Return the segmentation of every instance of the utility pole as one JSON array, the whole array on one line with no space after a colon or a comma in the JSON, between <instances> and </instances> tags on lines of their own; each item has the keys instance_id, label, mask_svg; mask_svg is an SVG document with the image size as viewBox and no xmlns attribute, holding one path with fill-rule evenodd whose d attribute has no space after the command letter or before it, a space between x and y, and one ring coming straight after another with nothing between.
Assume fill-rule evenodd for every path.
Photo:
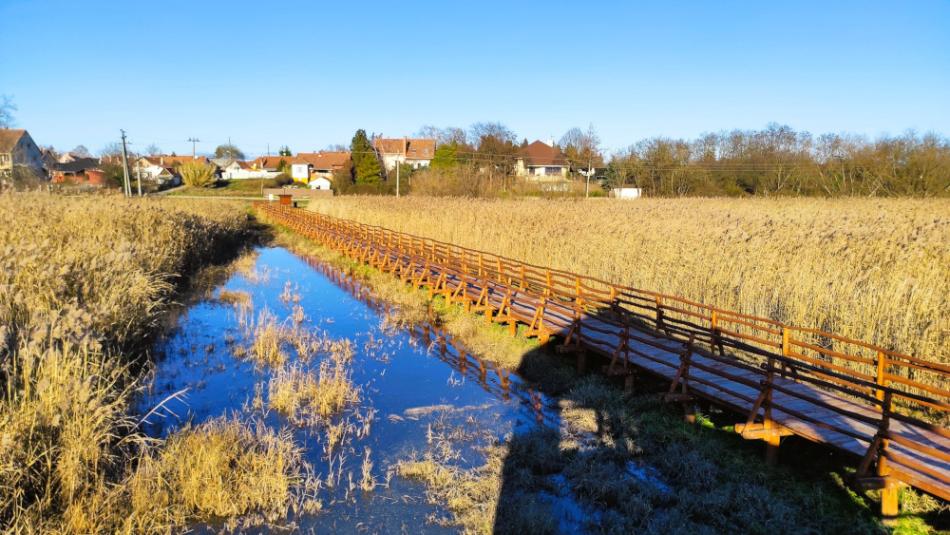
<instances>
[{"instance_id":1,"label":"utility pole","mask_svg":"<svg viewBox=\"0 0 950 535\"><path fill-rule=\"evenodd\" d=\"M122 145L123 173L124 183L124 192L127 197L131 197L131 189L129 173L127 151L126 134L124 130L120 130L121 133Z\"/></svg>"},{"instance_id":2,"label":"utility pole","mask_svg":"<svg viewBox=\"0 0 950 535\"><path fill-rule=\"evenodd\" d=\"M142 198L142 193L141 172L141 168L137 166L137 182L138 196Z\"/></svg>"},{"instance_id":3,"label":"utility pole","mask_svg":"<svg viewBox=\"0 0 950 535\"><path fill-rule=\"evenodd\" d=\"M396 166L396 197L399 198L400 196L400 165L397 161Z\"/></svg>"},{"instance_id":4,"label":"utility pole","mask_svg":"<svg viewBox=\"0 0 950 535\"><path fill-rule=\"evenodd\" d=\"M593 174L592 165L592 150L589 150L589 164L587 170L585 174L586 175L585 198L589 198L589 192L590 178Z\"/></svg>"},{"instance_id":5,"label":"utility pole","mask_svg":"<svg viewBox=\"0 0 950 535\"><path fill-rule=\"evenodd\" d=\"M197 158L196 157L196 143L201 141L198 139L194 137L190 137L187 141L192 143L193 145L193 159Z\"/></svg>"}]
</instances>

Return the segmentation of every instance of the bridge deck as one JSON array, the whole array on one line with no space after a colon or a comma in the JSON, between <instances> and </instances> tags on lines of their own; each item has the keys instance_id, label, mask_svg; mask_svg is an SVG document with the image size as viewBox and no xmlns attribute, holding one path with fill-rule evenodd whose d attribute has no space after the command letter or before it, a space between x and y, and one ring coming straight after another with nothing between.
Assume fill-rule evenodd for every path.
<instances>
[{"instance_id":1,"label":"bridge deck","mask_svg":"<svg viewBox=\"0 0 950 535\"><path fill-rule=\"evenodd\" d=\"M547 269L543 278L537 268L497 256L484 261L482 253L317 214L263 204L261 209L278 221L357 260L397 275L407 282L486 314L492 321L527 325L529 335L562 338L566 344L611 358L611 369L634 367L670 381L670 399L683 401L694 395L747 416L748 424L742 427L743 436L762 439L774 446L780 437L792 434L859 456L858 473L862 486L883 489L882 507L886 515L897 514L896 481L908 484L946 500L950 499L950 431L893 409L892 397L929 409L949 411L947 390L898 376L894 370L899 365L914 369L907 377L933 372L940 382L950 377L948 366L885 351L829 333L816 332L823 339L876 350L877 379L844 361L864 363L861 356L790 338L790 328L769 320L720 311L681 299L673 306L661 304L661 296L624 288L595 289L598 281ZM754 333L742 335L739 325L729 330L717 329L716 312ZM653 325L634 310L655 297ZM558 277L574 279L576 294L558 290ZM712 311L711 317L700 317L696 309ZM773 334L783 337L778 344L766 339ZM665 322L664 313L679 314ZM797 337L810 331L799 328ZM477 256L478 270L471 267Z\"/></svg>"}]
</instances>

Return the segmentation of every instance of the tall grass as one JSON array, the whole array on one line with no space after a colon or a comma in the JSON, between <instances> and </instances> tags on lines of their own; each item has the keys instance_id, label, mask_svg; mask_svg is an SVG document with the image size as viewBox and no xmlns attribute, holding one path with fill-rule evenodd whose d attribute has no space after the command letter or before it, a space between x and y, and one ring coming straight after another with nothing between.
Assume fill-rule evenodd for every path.
<instances>
[{"instance_id":1,"label":"tall grass","mask_svg":"<svg viewBox=\"0 0 950 535\"><path fill-rule=\"evenodd\" d=\"M0 196L0 331L0 532L166 532L188 520L209 520L223 515L248 513L273 514L284 510L302 469L289 436L257 432L230 421L218 421L174 436L165 444L142 437L128 409L142 370L142 349L156 329L177 289L202 265L239 246L249 233L248 220L240 205L163 201L124 200L118 197L58 197L28 194ZM227 483L215 487L204 474L261 488L257 495L238 496L244 489ZM189 481L203 481L191 494L185 491ZM196 479L176 480L182 469ZM225 443L240 450L240 454L218 448Z\"/></svg>"},{"instance_id":2,"label":"tall grass","mask_svg":"<svg viewBox=\"0 0 950 535\"><path fill-rule=\"evenodd\" d=\"M604 199L578 200L488 200L418 197L397 199L374 197L342 197L312 201L308 209L521 259L531 263L573 271L626 285L678 295L705 303L798 325L823 329L929 359L950 361L950 270L950 202L944 200L886 199L643 199L631 202Z\"/></svg>"}]
</instances>

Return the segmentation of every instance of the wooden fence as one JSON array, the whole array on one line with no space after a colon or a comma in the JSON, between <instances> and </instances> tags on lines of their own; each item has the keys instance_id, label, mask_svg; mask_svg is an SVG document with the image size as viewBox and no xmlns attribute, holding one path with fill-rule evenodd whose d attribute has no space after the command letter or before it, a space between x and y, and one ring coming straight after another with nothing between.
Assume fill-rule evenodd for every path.
<instances>
[{"instance_id":1,"label":"wooden fence","mask_svg":"<svg viewBox=\"0 0 950 535\"><path fill-rule=\"evenodd\" d=\"M797 327L769 319L717 308L677 296L624 286L561 270L532 265L509 258L374 226L272 204L258 204L258 209L268 217L351 257L393 274L477 312L484 313L488 321L507 323L513 334L522 324L526 334L543 340L556 335L564 347L601 354L610 359L610 373L644 370L671 380L667 400L685 402L698 396L748 415L746 423L736 428L745 438L765 440L773 454L782 436L794 434L856 454L859 461L855 482L865 488L882 488L882 508L886 515L897 514L897 484L909 484L945 500L950 499L950 431L945 427L950 415L950 366L820 330Z\"/></svg>"}]
</instances>

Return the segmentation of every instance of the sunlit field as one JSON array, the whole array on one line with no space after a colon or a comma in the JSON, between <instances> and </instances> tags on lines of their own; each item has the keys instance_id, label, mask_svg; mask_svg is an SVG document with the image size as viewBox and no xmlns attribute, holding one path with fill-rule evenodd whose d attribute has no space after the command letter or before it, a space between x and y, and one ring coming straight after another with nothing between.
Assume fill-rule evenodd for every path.
<instances>
[{"instance_id":1,"label":"sunlit field","mask_svg":"<svg viewBox=\"0 0 950 535\"><path fill-rule=\"evenodd\" d=\"M314 201L308 209L508 256L540 265L564 269L639 288L674 294L745 313L764 316L800 326L820 328L928 359L950 362L950 318L944 313L950 306L950 201L902 199L642 199L630 202L605 199L579 200L488 200L416 197L339 197Z\"/></svg>"}]
</instances>

